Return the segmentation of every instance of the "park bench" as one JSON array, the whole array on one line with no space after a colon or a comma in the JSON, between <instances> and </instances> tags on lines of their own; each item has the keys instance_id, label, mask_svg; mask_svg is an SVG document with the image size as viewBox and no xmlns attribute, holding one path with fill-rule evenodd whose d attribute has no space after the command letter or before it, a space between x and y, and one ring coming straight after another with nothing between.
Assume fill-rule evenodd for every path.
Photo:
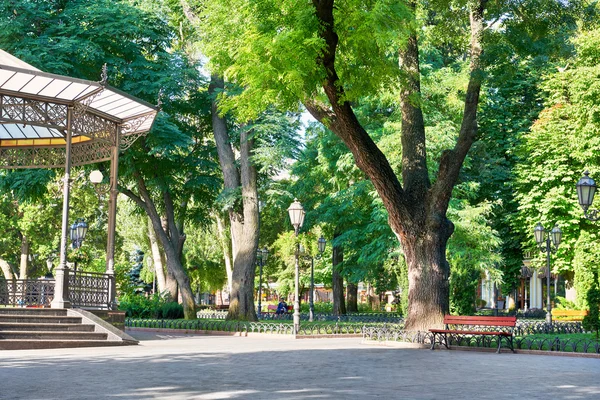
<instances>
[{"instance_id":1,"label":"park bench","mask_svg":"<svg viewBox=\"0 0 600 400\"><path fill-rule=\"evenodd\" d=\"M556 309L552 309L552 316L557 318L557 320L564 321L582 321L584 317L588 315L588 310L570 310Z\"/></svg>"},{"instance_id":2,"label":"park bench","mask_svg":"<svg viewBox=\"0 0 600 400\"><path fill-rule=\"evenodd\" d=\"M434 335L431 342L431 350L433 350L436 343L436 336L440 336L439 345L443 344L449 350L448 339L448 334L455 335L469 335L496 336L498 341L497 353L499 354L503 338L506 338L512 352L514 352L512 328L516 326L516 316L506 317L482 316L461 316L445 315L443 323L446 329L432 329L428 330ZM497 329L492 329L497 327L509 328L508 332Z\"/></svg>"},{"instance_id":3,"label":"park bench","mask_svg":"<svg viewBox=\"0 0 600 400\"><path fill-rule=\"evenodd\" d=\"M277 309L277 305L268 305L266 314L276 314ZM293 313L293 306L289 305L287 307L287 314L289 314Z\"/></svg>"}]
</instances>

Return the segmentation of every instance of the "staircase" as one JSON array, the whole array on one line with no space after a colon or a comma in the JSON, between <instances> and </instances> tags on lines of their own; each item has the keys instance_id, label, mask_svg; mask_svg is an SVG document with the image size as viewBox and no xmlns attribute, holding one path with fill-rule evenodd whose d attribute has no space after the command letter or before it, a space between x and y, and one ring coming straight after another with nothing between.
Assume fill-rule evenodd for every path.
<instances>
[{"instance_id":1,"label":"staircase","mask_svg":"<svg viewBox=\"0 0 600 400\"><path fill-rule=\"evenodd\" d=\"M115 346L137 344L137 341L89 312L78 309L17 308L0 308L0 350L36 349L84 347Z\"/></svg>"}]
</instances>

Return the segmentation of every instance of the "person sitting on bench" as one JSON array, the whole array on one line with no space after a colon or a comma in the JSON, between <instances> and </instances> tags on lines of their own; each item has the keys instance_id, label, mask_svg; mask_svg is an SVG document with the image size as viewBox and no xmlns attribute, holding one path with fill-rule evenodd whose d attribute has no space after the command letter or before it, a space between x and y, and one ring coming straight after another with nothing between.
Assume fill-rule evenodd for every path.
<instances>
[{"instance_id":1,"label":"person sitting on bench","mask_svg":"<svg viewBox=\"0 0 600 400\"><path fill-rule=\"evenodd\" d=\"M276 314L286 314L287 312L287 304L283 298L281 298L279 303L277 307Z\"/></svg>"}]
</instances>

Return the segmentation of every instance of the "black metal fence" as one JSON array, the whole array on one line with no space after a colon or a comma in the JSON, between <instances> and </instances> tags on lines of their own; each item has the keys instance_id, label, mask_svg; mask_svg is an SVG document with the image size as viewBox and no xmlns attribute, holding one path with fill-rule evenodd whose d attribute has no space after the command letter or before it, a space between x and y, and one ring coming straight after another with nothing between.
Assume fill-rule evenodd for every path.
<instances>
[{"instance_id":1,"label":"black metal fence","mask_svg":"<svg viewBox=\"0 0 600 400\"><path fill-rule=\"evenodd\" d=\"M110 293L114 277L106 274L76 271L69 273L65 286L68 294L68 298L73 306L92 309L111 309ZM0 281L0 306L23 307L49 307L54 297L55 279L42 278L38 279L2 279Z\"/></svg>"},{"instance_id":2,"label":"black metal fence","mask_svg":"<svg viewBox=\"0 0 600 400\"><path fill-rule=\"evenodd\" d=\"M55 283L54 279L28 279L24 280L18 279L0 279L0 305L4 306L21 307L33 306L48 307L53 299Z\"/></svg>"}]
</instances>

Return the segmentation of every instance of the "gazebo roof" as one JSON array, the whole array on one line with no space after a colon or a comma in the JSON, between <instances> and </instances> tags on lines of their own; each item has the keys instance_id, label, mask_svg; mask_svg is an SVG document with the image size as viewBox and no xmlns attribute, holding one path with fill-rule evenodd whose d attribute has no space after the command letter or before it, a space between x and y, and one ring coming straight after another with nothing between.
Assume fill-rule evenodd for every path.
<instances>
[{"instance_id":1,"label":"gazebo roof","mask_svg":"<svg viewBox=\"0 0 600 400\"><path fill-rule=\"evenodd\" d=\"M72 110L70 123L72 130L73 156L73 165L80 165L107 160L110 156L107 145L117 137L121 148L127 148L136 138L150 130L157 113L157 108L145 102L107 85L105 70L101 82L88 81L44 72L0 49L0 168L55 167L64 165L64 152L67 130L69 126L68 109ZM17 155L16 150L25 150L25 159L22 154ZM57 157L61 152L61 147L63 157Z\"/></svg>"}]
</instances>

